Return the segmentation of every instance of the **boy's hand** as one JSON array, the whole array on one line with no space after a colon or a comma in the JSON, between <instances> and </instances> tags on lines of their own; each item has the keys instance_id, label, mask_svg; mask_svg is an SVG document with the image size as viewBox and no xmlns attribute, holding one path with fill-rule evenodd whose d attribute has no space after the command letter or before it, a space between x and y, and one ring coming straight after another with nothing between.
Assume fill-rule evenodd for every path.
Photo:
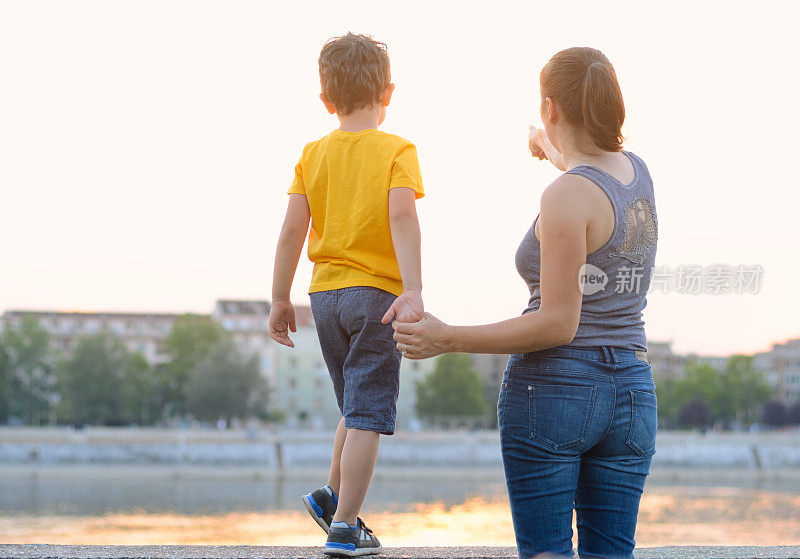
<instances>
[{"instance_id":1,"label":"boy's hand","mask_svg":"<svg viewBox=\"0 0 800 559\"><path fill-rule=\"evenodd\" d=\"M398 296L382 318L383 325L391 322L393 318L401 322L416 322L424 316L424 308L421 293L417 291L406 291Z\"/></svg>"},{"instance_id":2,"label":"boy's hand","mask_svg":"<svg viewBox=\"0 0 800 559\"><path fill-rule=\"evenodd\" d=\"M294 348L294 344L289 337L289 330L296 333L295 310L292 304L288 302L273 302L271 308L269 318L269 332L272 339L281 344L289 347Z\"/></svg>"}]
</instances>

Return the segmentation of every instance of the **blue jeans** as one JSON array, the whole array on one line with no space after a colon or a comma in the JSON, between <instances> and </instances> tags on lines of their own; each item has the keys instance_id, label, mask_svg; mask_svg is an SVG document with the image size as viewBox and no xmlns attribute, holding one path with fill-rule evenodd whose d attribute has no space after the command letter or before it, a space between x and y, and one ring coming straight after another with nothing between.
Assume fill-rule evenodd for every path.
<instances>
[{"instance_id":1,"label":"blue jeans","mask_svg":"<svg viewBox=\"0 0 800 559\"><path fill-rule=\"evenodd\" d=\"M504 375L498 405L498 414L503 460L514 526L520 557L527 558L543 552L572 556L572 527L573 507L577 515L579 557L631 558L639 504L655 446L657 419L657 403L652 371L642 352L606 346L579 348L561 346L536 352L511 355Z\"/></svg>"},{"instance_id":2,"label":"blue jeans","mask_svg":"<svg viewBox=\"0 0 800 559\"><path fill-rule=\"evenodd\" d=\"M382 324L381 319L397 297L393 294L377 288L366 286L357 286L310 293L311 307L324 359L332 380L339 408L345 420L345 427L377 432L386 435L392 435L395 430L401 354L397 349L393 337L394 330L391 324Z\"/></svg>"}]
</instances>

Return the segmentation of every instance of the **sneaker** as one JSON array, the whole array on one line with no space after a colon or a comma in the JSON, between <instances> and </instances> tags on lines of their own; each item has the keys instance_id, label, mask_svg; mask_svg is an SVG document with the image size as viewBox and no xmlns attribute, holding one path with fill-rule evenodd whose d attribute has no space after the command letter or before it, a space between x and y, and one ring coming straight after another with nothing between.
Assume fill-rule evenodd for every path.
<instances>
[{"instance_id":1,"label":"sneaker","mask_svg":"<svg viewBox=\"0 0 800 559\"><path fill-rule=\"evenodd\" d=\"M330 529L329 535L323 551L325 555L352 557L366 555L378 554L382 552L382 548L380 543L369 528L358 517L356 526L352 527L343 522L336 522Z\"/></svg>"},{"instance_id":2,"label":"sneaker","mask_svg":"<svg viewBox=\"0 0 800 559\"><path fill-rule=\"evenodd\" d=\"M311 516L327 534L330 530L330 525L338 504L338 497L328 484L325 486L301 497L306 508Z\"/></svg>"}]
</instances>

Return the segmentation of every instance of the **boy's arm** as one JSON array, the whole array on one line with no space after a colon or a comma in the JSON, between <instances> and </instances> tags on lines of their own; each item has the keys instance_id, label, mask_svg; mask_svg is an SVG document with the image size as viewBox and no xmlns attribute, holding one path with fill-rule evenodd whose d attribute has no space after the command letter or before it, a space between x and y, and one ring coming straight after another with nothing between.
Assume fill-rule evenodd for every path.
<instances>
[{"instance_id":1,"label":"boy's arm","mask_svg":"<svg viewBox=\"0 0 800 559\"><path fill-rule=\"evenodd\" d=\"M397 298L381 320L384 324L390 322L393 318L405 322L414 322L421 319L424 313L421 291L422 287L421 278L421 235L415 205L416 193L412 188L402 187L398 187L389 189L389 216L392 239L403 284L403 294Z\"/></svg>"},{"instance_id":2,"label":"boy's arm","mask_svg":"<svg viewBox=\"0 0 800 559\"><path fill-rule=\"evenodd\" d=\"M286 214L281 231L276 251L273 274L272 303L269 319L270 336L277 342L290 347L295 347L289 336L289 330L296 332L294 308L290 301L290 290L308 230L310 218L310 210L306 196L299 194L291 194Z\"/></svg>"}]
</instances>

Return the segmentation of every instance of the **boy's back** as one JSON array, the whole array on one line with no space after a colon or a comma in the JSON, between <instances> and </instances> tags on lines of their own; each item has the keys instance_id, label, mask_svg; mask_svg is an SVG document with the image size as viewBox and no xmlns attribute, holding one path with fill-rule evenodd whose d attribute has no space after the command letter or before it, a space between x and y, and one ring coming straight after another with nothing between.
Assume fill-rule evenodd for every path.
<instances>
[{"instance_id":1,"label":"boy's back","mask_svg":"<svg viewBox=\"0 0 800 559\"><path fill-rule=\"evenodd\" d=\"M400 137L373 128L357 132L336 130L319 140L307 144L296 167L294 181L288 192L307 196L311 217L308 256L315 264L309 293L355 286L372 286L399 296L404 290L390 230L388 195L390 189L401 187L413 189L416 200L424 196L416 149L412 143Z\"/></svg>"},{"instance_id":2,"label":"boy's back","mask_svg":"<svg viewBox=\"0 0 800 559\"><path fill-rule=\"evenodd\" d=\"M319 56L321 98L327 110L338 117L341 126L327 136L306 146L296 168L294 181L289 191L290 199L276 253L269 335L281 344L294 347L288 332L296 330L294 307L289 298L292 281L310 223L308 256L315 264L309 293L320 346L343 417L336 432L328 484L302 497L309 514L329 534L323 551L330 555L356 556L381 553L380 543L359 517L376 461L380 434L391 435L395 429L401 352L393 337L392 319L414 322L423 318L419 224L414 201L424 195L415 147L403 138L378 131L394 90L386 46L366 36L349 34L327 42Z\"/></svg>"}]
</instances>

